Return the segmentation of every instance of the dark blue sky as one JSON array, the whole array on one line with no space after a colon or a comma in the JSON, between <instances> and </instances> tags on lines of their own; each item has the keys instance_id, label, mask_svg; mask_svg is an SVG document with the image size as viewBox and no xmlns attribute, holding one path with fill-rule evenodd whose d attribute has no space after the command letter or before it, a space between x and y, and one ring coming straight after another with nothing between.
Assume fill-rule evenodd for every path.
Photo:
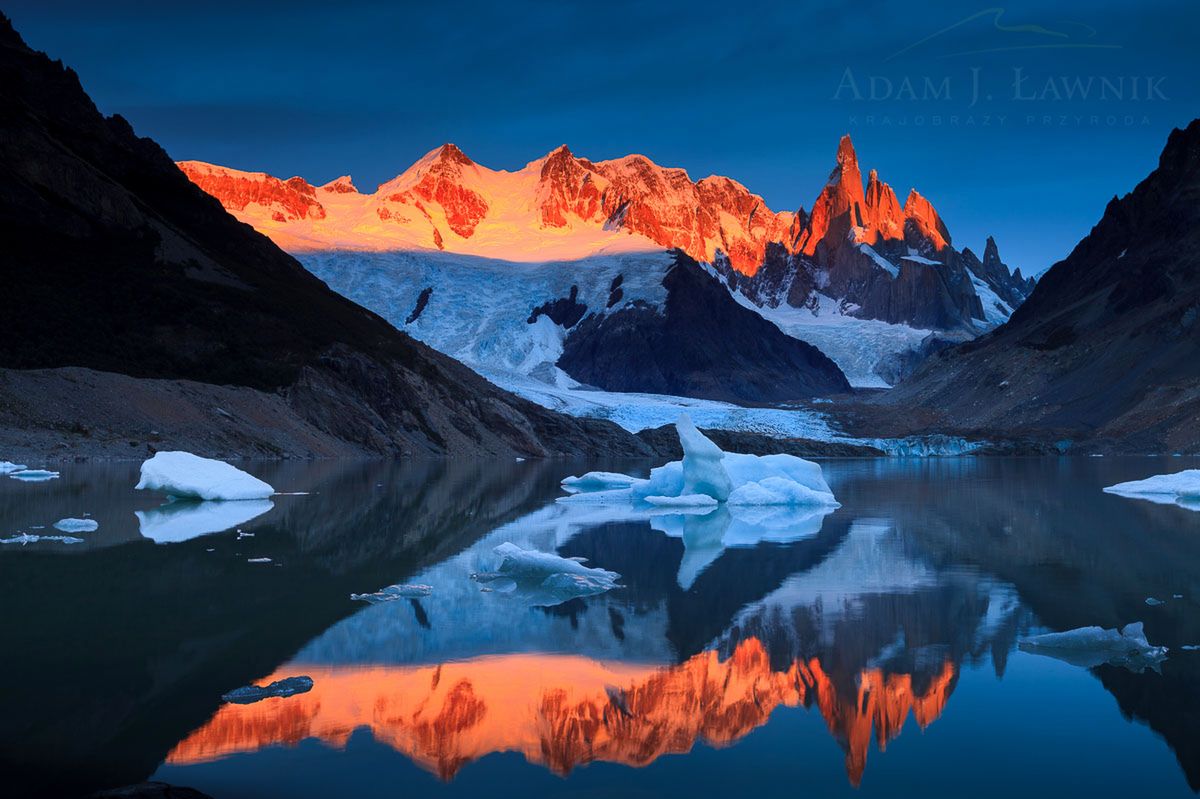
<instances>
[{"instance_id":1,"label":"dark blue sky","mask_svg":"<svg viewBox=\"0 0 1200 799\"><path fill-rule=\"evenodd\" d=\"M0 1L28 42L73 66L103 112L120 113L179 159L197 159L319 182L350 172L362 190L371 190L433 147L452 140L477 161L495 168L516 168L561 144L596 161L640 151L661 164L685 167L694 179L713 173L731 176L764 196L771 208L809 207L830 170L839 135L852 133L864 171L874 166L902 197L914 185L940 209L957 245L980 250L986 235L993 232L1008 263L1038 273L1067 253L1095 222L1111 195L1126 192L1154 166L1167 133L1200 113L1197 1L1012 3L1002 11L958 3L798 3L608 2L400 3L389 2L187 3Z\"/></svg>"}]
</instances>

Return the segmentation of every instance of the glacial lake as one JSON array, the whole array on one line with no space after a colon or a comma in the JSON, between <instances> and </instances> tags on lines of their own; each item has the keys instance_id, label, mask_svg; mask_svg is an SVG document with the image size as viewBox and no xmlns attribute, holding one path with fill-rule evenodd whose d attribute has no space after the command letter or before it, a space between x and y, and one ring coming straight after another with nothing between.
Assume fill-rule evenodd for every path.
<instances>
[{"instance_id":1,"label":"glacial lake","mask_svg":"<svg viewBox=\"0 0 1200 799\"><path fill-rule=\"evenodd\" d=\"M6 796L71 795L152 779L195 788L219 799L278 797L829 797L1194 796L1200 787L1200 652L1180 648L1200 643L1200 512L1103 494L1106 485L1197 466L1181 458L966 459L824 460L821 466L842 507L826 515L794 511L642 515L556 501L562 477L597 468L645 474L646 462L252 462L239 464L285 493L266 502L163 506L162 498L133 491L138 464L63 464L58 480L27 483L0 477L0 537L46 535L64 517L94 518L100 529L69 534L84 540L0 544L0 748ZM494 590L471 575L495 569L502 542L578 558L621 574L619 589L560 601L537 592ZM1016 642L1033 633L1143 621L1150 642L1171 648L1159 671L1079 666L1020 650ZM311 691L244 704L221 702L230 689L301 675L313 678ZM349 597L401 583L430 585L430 593L371 605Z\"/></svg>"}]
</instances>

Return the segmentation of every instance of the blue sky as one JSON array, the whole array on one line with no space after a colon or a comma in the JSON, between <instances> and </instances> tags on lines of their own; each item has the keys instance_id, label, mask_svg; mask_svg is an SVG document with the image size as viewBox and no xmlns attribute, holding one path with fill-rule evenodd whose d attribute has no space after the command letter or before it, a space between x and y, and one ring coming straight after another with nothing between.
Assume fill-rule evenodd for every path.
<instances>
[{"instance_id":1,"label":"blue sky","mask_svg":"<svg viewBox=\"0 0 1200 799\"><path fill-rule=\"evenodd\" d=\"M743 182L776 209L809 207L831 169L839 135L851 133L864 171L875 167L902 197L914 185L938 207L957 245L981 250L985 236L995 234L1006 262L1038 273L1066 254L1097 220L1110 197L1128 191L1153 168L1168 132L1200 113L1200 59L1194 39L1200 27L1200 2L1017 2L1000 8L958 3L800 3L606 2L404 3L343 0L338 3L172 3L21 0L2 6L29 43L74 67L102 111L126 116L140 134L155 137L176 159L198 159L320 183L347 172L367 191L442 142L453 141L481 164L514 169L563 143L595 161L636 151L697 177L722 173Z\"/></svg>"}]
</instances>

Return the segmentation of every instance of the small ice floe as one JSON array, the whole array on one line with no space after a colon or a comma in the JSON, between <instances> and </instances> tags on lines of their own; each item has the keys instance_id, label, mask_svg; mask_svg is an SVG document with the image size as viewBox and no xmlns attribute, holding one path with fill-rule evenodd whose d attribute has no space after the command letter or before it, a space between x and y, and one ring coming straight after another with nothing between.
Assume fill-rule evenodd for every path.
<instances>
[{"instance_id":1,"label":"small ice floe","mask_svg":"<svg viewBox=\"0 0 1200 799\"><path fill-rule=\"evenodd\" d=\"M1170 474L1158 475L1141 480L1125 482L1103 488L1104 492L1124 497L1144 500L1161 504L1176 504L1191 510L1200 510L1200 469L1192 469Z\"/></svg>"},{"instance_id":2,"label":"small ice floe","mask_svg":"<svg viewBox=\"0 0 1200 799\"><path fill-rule=\"evenodd\" d=\"M265 499L275 492L267 483L223 461L204 458L185 452L167 451L157 453L141 465L140 480L135 489L159 491L175 498L234 501Z\"/></svg>"},{"instance_id":3,"label":"small ice floe","mask_svg":"<svg viewBox=\"0 0 1200 799\"><path fill-rule=\"evenodd\" d=\"M350 600L355 601L364 601L372 604L376 604L404 598L418 598L428 596L432 593L432 586L421 584L395 584L384 588L372 593L350 594Z\"/></svg>"},{"instance_id":4,"label":"small ice floe","mask_svg":"<svg viewBox=\"0 0 1200 799\"><path fill-rule=\"evenodd\" d=\"M41 469L21 469L9 473L8 476L13 479L28 482L39 482L60 478L60 472Z\"/></svg>"},{"instance_id":5,"label":"small ice floe","mask_svg":"<svg viewBox=\"0 0 1200 799\"><path fill-rule=\"evenodd\" d=\"M247 563L258 564L262 564L271 563L272 559L268 557L258 557L256 558L251 558L247 559Z\"/></svg>"},{"instance_id":6,"label":"small ice floe","mask_svg":"<svg viewBox=\"0 0 1200 799\"><path fill-rule=\"evenodd\" d=\"M519 457L515 457L515 462L519 463L525 461L525 458Z\"/></svg>"},{"instance_id":7,"label":"small ice floe","mask_svg":"<svg viewBox=\"0 0 1200 799\"><path fill-rule=\"evenodd\" d=\"M310 691L315 683L310 676L295 676L272 682L266 686L251 685L238 688L222 695L222 700L228 703L237 704L250 704L270 698L283 698Z\"/></svg>"},{"instance_id":8,"label":"small ice floe","mask_svg":"<svg viewBox=\"0 0 1200 799\"><path fill-rule=\"evenodd\" d=\"M472 574L472 579L487 584L487 590L509 594L517 594L531 605L553 606L574 598L603 593L618 587L619 573L583 565L584 559L563 557L556 554L524 549L510 542L505 542L493 550L502 559L496 572Z\"/></svg>"},{"instance_id":9,"label":"small ice floe","mask_svg":"<svg viewBox=\"0 0 1200 799\"><path fill-rule=\"evenodd\" d=\"M60 531L68 533L87 532L92 532L97 530L99 526L98 522L92 519L70 518L64 518L54 524L54 528Z\"/></svg>"},{"instance_id":10,"label":"small ice floe","mask_svg":"<svg viewBox=\"0 0 1200 799\"><path fill-rule=\"evenodd\" d=\"M559 501L604 503L627 502L663 505L695 506L703 501L696 499L697 495L709 497L705 504L807 506L833 508L840 507L823 476L820 465L798 457L784 454L760 456L724 452L694 426L686 413L675 423L684 454L683 460L668 463L652 470L647 480L608 472L594 472L564 480L561 487L571 495Z\"/></svg>"},{"instance_id":11,"label":"small ice floe","mask_svg":"<svg viewBox=\"0 0 1200 799\"><path fill-rule=\"evenodd\" d=\"M1200 645L1184 645L1179 648L1185 651L1200 651Z\"/></svg>"},{"instance_id":12,"label":"small ice floe","mask_svg":"<svg viewBox=\"0 0 1200 799\"><path fill-rule=\"evenodd\" d=\"M1146 605L1153 607L1162 605L1164 602L1154 597L1148 597L1144 600Z\"/></svg>"},{"instance_id":13,"label":"small ice floe","mask_svg":"<svg viewBox=\"0 0 1200 799\"><path fill-rule=\"evenodd\" d=\"M0 539L0 544L15 544L26 545L31 543L46 542L57 542L65 544L71 544L82 543L85 539L64 535L60 536L54 535L41 535L25 533L4 539Z\"/></svg>"},{"instance_id":14,"label":"small ice floe","mask_svg":"<svg viewBox=\"0 0 1200 799\"><path fill-rule=\"evenodd\" d=\"M1166 658L1168 648L1149 644L1145 636L1142 622L1134 622L1120 629L1105 629L1095 626L1029 637L1019 642L1019 647L1022 651L1054 657L1072 664L1088 668L1107 663L1139 672L1148 667L1157 670L1158 665Z\"/></svg>"},{"instance_id":15,"label":"small ice floe","mask_svg":"<svg viewBox=\"0 0 1200 799\"><path fill-rule=\"evenodd\" d=\"M14 472L23 471L29 468L23 464L18 464L8 461L0 461L0 474L8 474Z\"/></svg>"},{"instance_id":16,"label":"small ice floe","mask_svg":"<svg viewBox=\"0 0 1200 799\"><path fill-rule=\"evenodd\" d=\"M136 511L141 535L160 544L183 542L204 535L228 530L266 513L275 507L271 500L257 500L233 502L176 500L147 511Z\"/></svg>"},{"instance_id":17,"label":"small ice floe","mask_svg":"<svg viewBox=\"0 0 1200 799\"><path fill-rule=\"evenodd\" d=\"M255 533L248 533L241 530L237 530L237 539L239 540L250 537L255 537Z\"/></svg>"}]
</instances>

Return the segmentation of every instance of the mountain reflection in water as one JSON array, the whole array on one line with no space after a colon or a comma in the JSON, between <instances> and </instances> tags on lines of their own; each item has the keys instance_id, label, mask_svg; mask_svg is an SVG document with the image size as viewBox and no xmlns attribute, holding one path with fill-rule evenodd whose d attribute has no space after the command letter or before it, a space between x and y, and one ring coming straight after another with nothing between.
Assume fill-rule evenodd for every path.
<instances>
[{"instance_id":1,"label":"mountain reflection in water","mask_svg":"<svg viewBox=\"0 0 1200 799\"><path fill-rule=\"evenodd\" d=\"M908 744L867 766L869 751L948 725L952 737L928 736L931 755L967 761L956 740L988 739L1007 762L1038 762L1049 735L1078 735L1077 747L1054 745L1064 780L1094 772L1101 795L1136 774L1163 795L1200 786L1200 657L1178 647L1200 641L1200 514L1103 495L1101 486L1155 472L1149 459L940 460L936 461L830 461L823 466L842 507L825 516L801 513L678 515L555 503L561 477L591 468L643 471L650 464L494 463L369 463L261 464L253 471L297 496L276 497L274 508L232 530L165 545L146 540L136 512L154 508L153 498L129 498L129 467L82 465L34 493L1 486L0 520L16 529L88 510L102 525L83 545L0 552L0 577L10 589L0 627L0 669L22 679L0 691L0 760L18 792L69 795L155 777L225 795L261 795L278 753L298 753L288 770L303 774L317 749L348 759L326 766L347 779L357 732L441 779L423 790L466 793L479 787L468 774L494 775L506 752L542 770L612 793L632 789L671 754L698 765L713 747L746 752L749 780L770 781L785 763L758 764L751 741L775 741L795 714L812 719L843 752L841 786L888 791L907 762L929 776L925 755ZM549 606L531 606L524 596L482 591L469 574L496 568L495 546L508 541L622 573L621 589ZM1134 674L1112 667L1075 669L1015 652L1016 640L1034 628L1110 627L1142 618L1151 641L1172 647L1161 673ZM222 692L300 674L314 678L311 692L247 705L221 705ZM1094 747L1128 740L1127 717L1163 737L1114 772L1094 763ZM431 595L366 606L347 597L398 582L429 583ZM1010 707L1041 707L1054 718L997 740ZM807 744L781 742L790 763L810 771L832 754L807 738ZM277 785L270 795L325 795L340 782ZM1183 772L1137 771L1170 747ZM1057 705L1087 689L1119 704ZM366 784L388 767L381 761L353 761ZM927 794L954 796L952 772ZM578 768L591 763L641 767L618 772ZM506 771L512 792L534 777ZM1145 596L1183 597L1149 609ZM1086 731L1073 715L1094 708ZM246 565L262 555L278 567ZM679 783L680 795L706 786Z\"/></svg>"}]
</instances>

